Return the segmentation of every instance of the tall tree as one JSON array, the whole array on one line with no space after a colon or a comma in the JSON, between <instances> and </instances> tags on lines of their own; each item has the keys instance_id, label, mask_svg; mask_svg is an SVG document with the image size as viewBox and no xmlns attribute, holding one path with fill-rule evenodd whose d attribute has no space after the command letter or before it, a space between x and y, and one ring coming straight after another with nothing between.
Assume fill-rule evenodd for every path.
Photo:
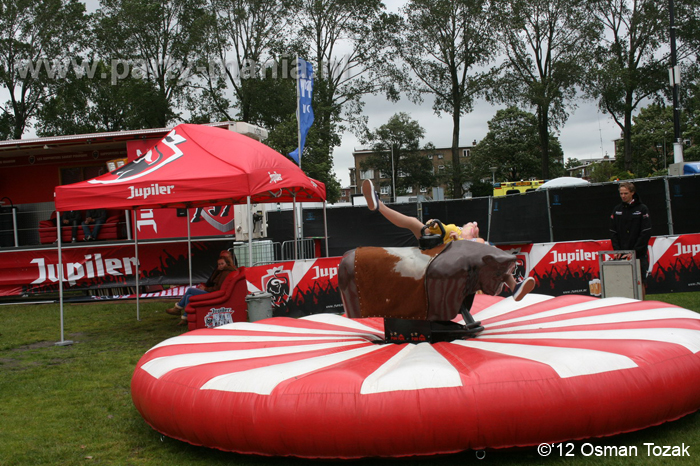
<instances>
[{"instance_id":1,"label":"tall tree","mask_svg":"<svg viewBox=\"0 0 700 466\"><path fill-rule=\"evenodd\" d=\"M585 71L591 60L591 44L596 44L601 28L596 23L588 8L589 0L494 0L499 13L495 28L506 55L502 77L494 89L493 98L499 101L534 108L537 119L541 168L540 176L545 179L550 178L550 133L555 132L564 125L568 117L568 109L574 107L573 101L578 86L585 82Z\"/></svg>"},{"instance_id":2,"label":"tall tree","mask_svg":"<svg viewBox=\"0 0 700 466\"><path fill-rule=\"evenodd\" d=\"M454 198L461 198L463 193L463 179L459 155L460 117L472 110L475 97L482 91L488 72L476 72L475 67L488 65L492 61L496 49L488 0L411 0L403 9L406 25L402 27L403 33L394 44L397 51L417 78L409 88L415 101L420 101L426 95L433 97L433 109L436 114L447 113L452 119L452 164L453 170L452 191Z\"/></svg>"},{"instance_id":3,"label":"tall tree","mask_svg":"<svg viewBox=\"0 0 700 466\"><path fill-rule=\"evenodd\" d=\"M494 175L496 180L515 181L539 177L541 153L537 117L530 113L520 110L514 106L497 111L496 115L488 122L489 131L473 150L469 162L469 169L472 174L473 181L492 176L490 167L497 168ZM553 172L558 176L563 174L563 154L560 144L554 137L550 135L549 147L550 163L553 167Z\"/></svg>"},{"instance_id":4,"label":"tall tree","mask_svg":"<svg viewBox=\"0 0 700 466\"><path fill-rule=\"evenodd\" d=\"M360 133L367 119L362 116L363 96L384 91L391 97L397 96L389 77L388 64L392 62L390 50L385 47L387 34L394 31L396 18L383 13L384 7L380 0L302 0L296 19L299 28L295 40L299 56L312 62L314 69L313 107L315 118L309 137L314 137L313 143L308 142L303 157L302 168L306 171L314 167L328 170L319 179L327 183L339 184L333 172L333 149L340 144L340 136L345 129L352 129Z\"/></svg>"},{"instance_id":5,"label":"tall tree","mask_svg":"<svg viewBox=\"0 0 700 466\"><path fill-rule=\"evenodd\" d=\"M299 7L299 0L208 0L214 18L207 26L207 53L200 62L201 89L204 95L220 115L229 120L237 119L241 121L250 122L269 109L264 102L259 105L261 96L278 93L280 81L290 78L289 66L294 64L290 58L284 59L283 54L289 47L289 31L293 17L293 12ZM227 98L231 90L233 95L233 103Z\"/></svg>"},{"instance_id":6,"label":"tall tree","mask_svg":"<svg viewBox=\"0 0 700 466\"><path fill-rule=\"evenodd\" d=\"M667 67L669 63L668 54L661 53L668 47L667 36L668 32L669 16L667 3L653 0L599 0L593 2L596 19L606 30L596 54L597 67L593 75L591 94L598 99L598 107L605 113L609 114L620 128L624 144L622 156L625 170L629 171L633 169L633 152L631 136L633 112L645 101L651 97L659 94L668 81Z\"/></svg>"},{"instance_id":7,"label":"tall tree","mask_svg":"<svg viewBox=\"0 0 700 466\"><path fill-rule=\"evenodd\" d=\"M64 74L71 59L77 58L84 45L81 40L86 29L88 19L85 13L85 6L77 0L0 0L0 88L10 95L0 109L0 137L18 139L22 137L30 121L34 117L46 94L47 85Z\"/></svg>"},{"instance_id":8,"label":"tall tree","mask_svg":"<svg viewBox=\"0 0 700 466\"><path fill-rule=\"evenodd\" d=\"M173 112L182 102L190 86L196 65L204 50L204 36L207 22L212 19L207 12L205 0L164 0L156 2L149 0L101 0L101 7L96 13L98 24L96 29L98 56L111 65L113 79L121 79L129 75L146 79L154 84L160 95L160 100L168 103L170 107L161 113L158 126L164 127L173 120Z\"/></svg>"},{"instance_id":9,"label":"tall tree","mask_svg":"<svg viewBox=\"0 0 700 466\"><path fill-rule=\"evenodd\" d=\"M392 116L387 123L367 133L363 142L371 144L373 152L362 164L362 169L373 169L390 175L392 181L386 183L391 189L393 200L400 193L406 192L410 188L416 188L433 186L435 181L432 164L426 157L419 154L420 142L424 135L425 131L416 120L411 119L407 113L402 112ZM397 188L394 190L392 184Z\"/></svg>"}]
</instances>

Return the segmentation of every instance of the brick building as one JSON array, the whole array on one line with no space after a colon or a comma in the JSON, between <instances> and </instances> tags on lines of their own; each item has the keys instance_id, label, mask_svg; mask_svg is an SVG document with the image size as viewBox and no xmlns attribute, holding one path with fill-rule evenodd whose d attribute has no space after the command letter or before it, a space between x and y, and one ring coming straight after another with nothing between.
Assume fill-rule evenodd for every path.
<instances>
[{"instance_id":1,"label":"brick building","mask_svg":"<svg viewBox=\"0 0 700 466\"><path fill-rule=\"evenodd\" d=\"M375 152L370 149L357 149L353 152L354 166L350 168L350 191L355 194L360 194L361 185L364 179L372 180L383 202L391 202L393 198L391 191L392 182L390 173L386 173L376 170L362 170L361 163ZM444 174L447 166L451 161L451 147L443 148L423 149L419 151L419 155L426 157L432 162L433 174L438 175ZM413 197L421 195L428 199L432 199L434 195L434 188L441 188L444 193L447 187L444 183L437 186L417 186L409 189L406 195ZM459 147L460 161L466 161L477 142L473 141L472 145Z\"/></svg>"}]
</instances>

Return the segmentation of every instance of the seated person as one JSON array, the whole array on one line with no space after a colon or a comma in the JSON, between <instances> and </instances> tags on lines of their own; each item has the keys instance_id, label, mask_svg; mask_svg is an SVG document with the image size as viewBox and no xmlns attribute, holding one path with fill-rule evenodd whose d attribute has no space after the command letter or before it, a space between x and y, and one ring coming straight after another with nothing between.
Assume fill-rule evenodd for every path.
<instances>
[{"instance_id":1,"label":"seated person","mask_svg":"<svg viewBox=\"0 0 700 466\"><path fill-rule=\"evenodd\" d=\"M195 287L188 287L181 299L173 307L166 310L166 313L178 316L186 307L191 296L209 293L220 289L229 273L238 270L235 266L231 255L229 251L222 251L217 261L217 267L212 274L210 278L205 284L201 284ZM186 312L181 317L179 325L183 325L187 323Z\"/></svg>"},{"instance_id":2,"label":"seated person","mask_svg":"<svg viewBox=\"0 0 700 466\"><path fill-rule=\"evenodd\" d=\"M86 211L84 221L82 222L82 226L84 234L84 241L92 241L96 240L99 234L102 224L104 224L107 218L107 213L106 209L92 209ZM94 225L91 230L90 225Z\"/></svg>"},{"instance_id":3,"label":"seated person","mask_svg":"<svg viewBox=\"0 0 700 466\"><path fill-rule=\"evenodd\" d=\"M380 199L374 188L373 183L369 180L364 180L362 186L362 192L367 202L369 209L380 213L388 220L395 225L404 228L409 229L419 239L422 235L423 228L427 225L432 225L435 220L430 220L424 224L416 218L407 216L386 206ZM466 240L484 243L486 241L479 237L479 230L476 222L470 222L460 227L453 224L444 225L445 231L443 242L447 243L451 241ZM535 282L533 278L529 277L517 284L511 274L505 280L506 285L511 291L516 302L519 301L534 288ZM439 233L440 229L436 226L431 226L427 229L432 233Z\"/></svg>"},{"instance_id":4,"label":"seated person","mask_svg":"<svg viewBox=\"0 0 700 466\"><path fill-rule=\"evenodd\" d=\"M62 225L71 225L71 242L74 243L77 241L78 224L82 222L82 216L81 211L68 211L60 213L61 221ZM52 219L52 223L56 224L56 218ZM57 240L53 243L58 243L58 238Z\"/></svg>"}]
</instances>

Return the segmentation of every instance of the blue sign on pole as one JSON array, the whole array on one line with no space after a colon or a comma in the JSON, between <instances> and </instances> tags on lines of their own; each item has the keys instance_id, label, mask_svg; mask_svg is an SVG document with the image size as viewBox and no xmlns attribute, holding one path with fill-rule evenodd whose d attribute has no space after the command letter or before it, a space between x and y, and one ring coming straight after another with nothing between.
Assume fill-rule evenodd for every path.
<instances>
[{"instance_id":1,"label":"blue sign on pole","mask_svg":"<svg viewBox=\"0 0 700 466\"><path fill-rule=\"evenodd\" d=\"M313 77L313 69L312 64L298 57L297 68L297 92L298 102L297 113L299 133L299 144L297 149L288 154L301 166L300 160L303 151L307 134L314 120L314 115L312 107Z\"/></svg>"}]
</instances>

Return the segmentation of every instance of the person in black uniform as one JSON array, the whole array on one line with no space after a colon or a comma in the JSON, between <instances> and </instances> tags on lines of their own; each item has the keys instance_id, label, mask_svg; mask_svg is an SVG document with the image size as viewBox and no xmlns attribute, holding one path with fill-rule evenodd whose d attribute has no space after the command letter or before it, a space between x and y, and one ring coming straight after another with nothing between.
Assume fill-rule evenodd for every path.
<instances>
[{"instance_id":1,"label":"person in black uniform","mask_svg":"<svg viewBox=\"0 0 700 466\"><path fill-rule=\"evenodd\" d=\"M633 183L629 182L622 182L619 186L619 192L622 202L615 207L610 218L610 234L613 250L634 250L640 262L643 280L647 277L649 263L647 247L651 236L651 222L647 206L642 203ZM629 259L629 255L621 255L620 258Z\"/></svg>"},{"instance_id":2,"label":"person in black uniform","mask_svg":"<svg viewBox=\"0 0 700 466\"><path fill-rule=\"evenodd\" d=\"M85 214L85 218L81 224L84 232L84 241L92 241L96 240L102 226L105 222L107 218L107 213L106 209L93 209L91 210L87 210ZM91 225L93 225L91 229Z\"/></svg>"}]
</instances>

